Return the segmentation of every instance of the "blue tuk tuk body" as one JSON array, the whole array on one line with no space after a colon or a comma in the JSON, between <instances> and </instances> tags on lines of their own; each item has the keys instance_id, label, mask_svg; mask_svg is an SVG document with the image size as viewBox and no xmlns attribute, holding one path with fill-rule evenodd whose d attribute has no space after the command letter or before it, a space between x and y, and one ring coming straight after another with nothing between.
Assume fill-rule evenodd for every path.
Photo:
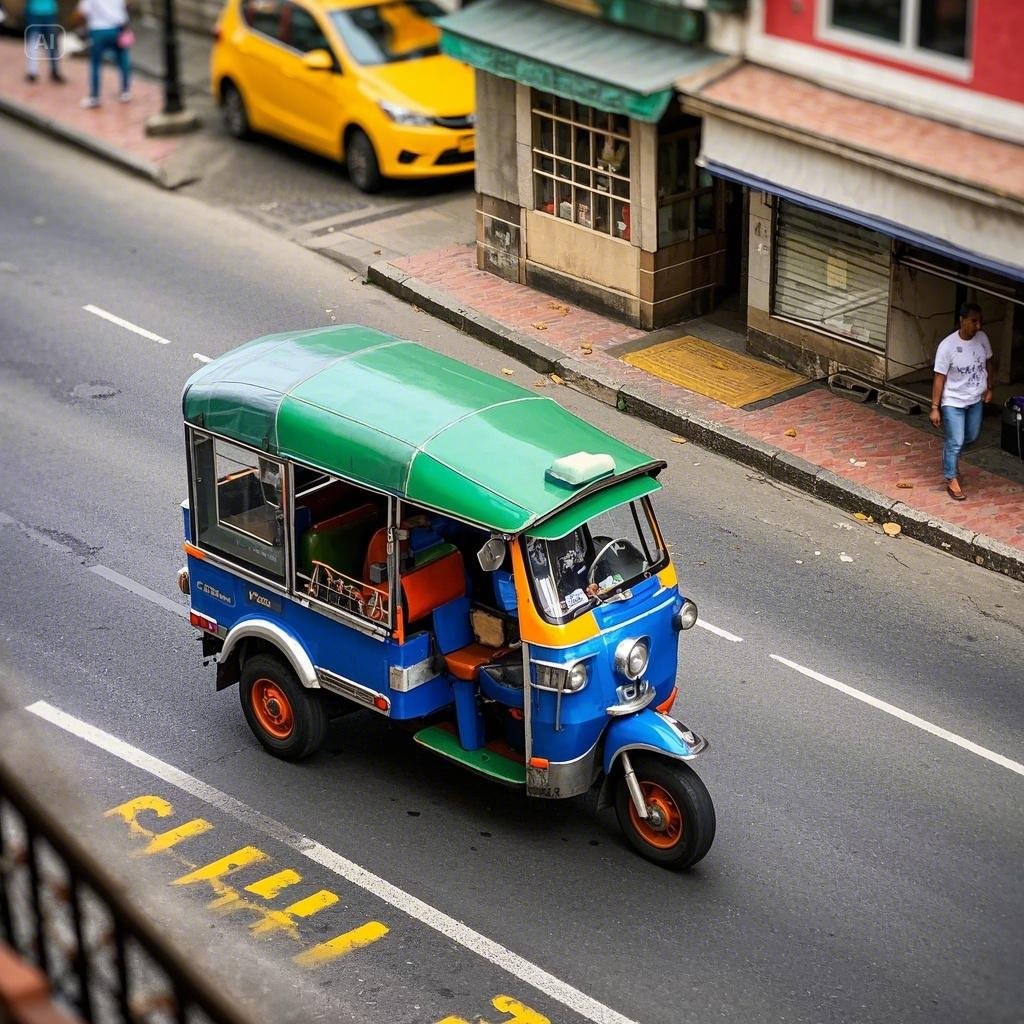
<instances>
[{"instance_id":1,"label":"blue tuk tuk body","mask_svg":"<svg viewBox=\"0 0 1024 1024\"><path fill-rule=\"evenodd\" d=\"M600 782L631 844L643 855L670 868L689 867L708 852L716 829L712 800L689 764L707 743L668 714L676 697L678 635L696 620L696 608L683 598L650 501L663 465L568 413L553 400L380 332L352 325L270 336L233 350L194 373L183 394L189 486L183 519L187 564L178 578L202 638L204 659L216 661L218 690L238 683L245 717L263 747L280 758L299 760L320 746L329 715L358 707L413 726L417 742L481 774L547 799L578 795Z\"/></svg>"}]
</instances>

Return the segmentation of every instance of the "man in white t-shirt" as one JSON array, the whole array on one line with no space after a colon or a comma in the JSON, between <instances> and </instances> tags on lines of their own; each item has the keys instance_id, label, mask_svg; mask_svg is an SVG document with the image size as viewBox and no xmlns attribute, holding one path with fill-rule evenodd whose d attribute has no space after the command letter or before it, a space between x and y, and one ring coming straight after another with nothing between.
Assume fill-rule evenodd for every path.
<instances>
[{"instance_id":1,"label":"man in white t-shirt","mask_svg":"<svg viewBox=\"0 0 1024 1024\"><path fill-rule=\"evenodd\" d=\"M941 341L935 355L930 422L938 428L940 421L944 429L943 470L948 494L956 501L965 500L960 478L959 457L963 447L974 442L980 433L984 402L991 400L992 350L990 342L982 328L982 310L976 303L964 303L959 310L959 328Z\"/></svg>"}]
</instances>

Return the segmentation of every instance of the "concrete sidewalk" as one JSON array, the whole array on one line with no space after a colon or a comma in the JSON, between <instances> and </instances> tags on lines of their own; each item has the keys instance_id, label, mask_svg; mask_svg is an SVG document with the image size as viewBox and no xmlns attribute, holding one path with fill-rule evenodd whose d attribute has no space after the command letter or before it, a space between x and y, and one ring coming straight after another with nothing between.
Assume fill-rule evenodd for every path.
<instances>
[{"instance_id":1,"label":"concrete sidewalk","mask_svg":"<svg viewBox=\"0 0 1024 1024\"><path fill-rule=\"evenodd\" d=\"M368 199L365 210L290 232L295 241L349 267L370 282L452 324L548 376L546 386L570 386L816 496L863 519L864 528L878 530L886 523L898 524L903 534L1024 581L1024 463L999 449L999 416L986 416L982 439L966 457L965 502L954 502L947 496L941 472L941 436L922 415L909 416L835 395L822 383L802 387L777 398L737 410L630 366L620 357L655 340L637 329L477 269L472 244L476 216L473 195L459 195L434 202L376 206ZM141 75L135 79L132 104L107 103L99 110L80 110L76 104L85 91L85 61L65 60L66 86L24 82L19 40L0 39L0 109L165 184L172 184L188 139L147 139L143 132L144 118L160 109L161 88ZM201 103L210 40L184 33L180 34L184 88ZM709 318L680 325L679 330L741 351L742 334ZM156 62L156 29L140 27L139 58Z\"/></svg>"}]
</instances>

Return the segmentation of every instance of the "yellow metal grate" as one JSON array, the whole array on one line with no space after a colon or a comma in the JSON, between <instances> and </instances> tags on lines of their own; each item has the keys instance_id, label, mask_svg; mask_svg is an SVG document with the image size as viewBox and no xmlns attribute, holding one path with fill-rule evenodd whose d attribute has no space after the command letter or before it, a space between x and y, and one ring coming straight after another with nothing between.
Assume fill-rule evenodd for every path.
<instances>
[{"instance_id":1,"label":"yellow metal grate","mask_svg":"<svg viewBox=\"0 0 1024 1024\"><path fill-rule=\"evenodd\" d=\"M791 371L779 368L752 357L736 353L687 334L623 356L624 361L679 386L714 399L736 409L806 383L808 379Z\"/></svg>"}]
</instances>

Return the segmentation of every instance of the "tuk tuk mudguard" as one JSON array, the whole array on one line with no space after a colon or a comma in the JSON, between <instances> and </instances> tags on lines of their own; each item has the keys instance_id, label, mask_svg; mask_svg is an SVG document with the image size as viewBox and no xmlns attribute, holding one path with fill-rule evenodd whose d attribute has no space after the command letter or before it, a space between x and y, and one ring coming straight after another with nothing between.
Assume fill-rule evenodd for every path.
<instances>
[{"instance_id":1,"label":"tuk tuk mudguard","mask_svg":"<svg viewBox=\"0 0 1024 1024\"><path fill-rule=\"evenodd\" d=\"M233 670L228 666L237 661L237 649L242 640L255 639L276 649L284 656L301 684L307 688L321 688L314 665L305 649L296 637L278 624L268 620L251 618L240 621L229 630L218 660L217 686L219 690L238 682L240 666Z\"/></svg>"},{"instance_id":2,"label":"tuk tuk mudguard","mask_svg":"<svg viewBox=\"0 0 1024 1024\"><path fill-rule=\"evenodd\" d=\"M611 720L606 731L603 760L604 776L599 797L599 807L608 804L608 794L621 754L627 751L639 750L683 761L693 760L707 749L708 742L671 717L648 708L635 715ZM683 738L683 733L692 737L692 744Z\"/></svg>"}]
</instances>

